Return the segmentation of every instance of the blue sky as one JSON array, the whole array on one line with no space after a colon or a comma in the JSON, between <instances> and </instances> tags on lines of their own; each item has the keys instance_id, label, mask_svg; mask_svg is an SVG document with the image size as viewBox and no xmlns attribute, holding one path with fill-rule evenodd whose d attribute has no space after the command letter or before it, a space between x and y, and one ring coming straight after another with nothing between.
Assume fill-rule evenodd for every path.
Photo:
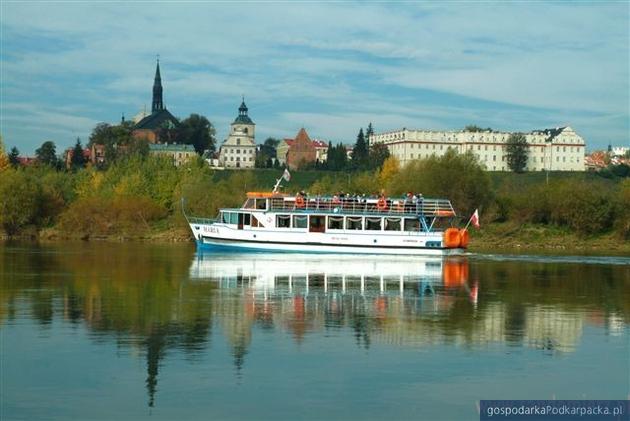
<instances>
[{"instance_id":1,"label":"blue sky","mask_svg":"<svg viewBox=\"0 0 630 421\"><path fill-rule=\"evenodd\" d=\"M223 141L244 93L250 115L257 125L257 141L262 142L267 137L293 137L303 125L312 137L353 144L359 128L372 122L377 132L403 128L459 130L469 123L511 132L570 125L586 139L588 150L629 144L630 100L629 44L630 2L407 2L399 3L325 2L179 2L142 3L138 2L1 2L0 7L1 52L0 128L5 144L29 155L45 140L54 140L59 151L73 144L78 136L85 142L97 122L118 122L123 112L128 119L150 104L156 54L160 55L165 106L180 119L194 113L205 115L216 126L218 139Z\"/></svg>"}]
</instances>

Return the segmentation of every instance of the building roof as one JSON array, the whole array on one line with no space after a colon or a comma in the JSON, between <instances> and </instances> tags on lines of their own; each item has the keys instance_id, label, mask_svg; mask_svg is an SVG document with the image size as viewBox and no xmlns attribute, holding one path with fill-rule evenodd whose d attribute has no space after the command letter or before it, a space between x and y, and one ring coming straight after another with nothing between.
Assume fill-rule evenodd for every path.
<instances>
[{"instance_id":1,"label":"building roof","mask_svg":"<svg viewBox=\"0 0 630 421\"><path fill-rule=\"evenodd\" d=\"M149 144L149 151L152 152L195 152L195 148L191 145L185 144Z\"/></svg>"},{"instance_id":2,"label":"building roof","mask_svg":"<svg viewBox=\"0 0 630 421\"><path fill-rule=\"evenodd\" d=\"M242 102L239 108L239 114L236 118L232 124L255 124L248 115L248 109L245 103L243 98Z\"/></svg>"},{"instance_id":3,"label":"building roof","mask_svg":"<svg viewBox=\"0 0 630 421\"><path fill-rule=\"evenodd\" d=\"M141 129L156 130L162 127L165 122L170 122L176 127L180 125L179 120L172 115L168 110L164 108L146 117L141 120L135 125L134 129Z\"/></svg>"},{"instance_id":4,"label":"building roof","mask_svg":"<svg viewBox=\"0 0 630 421\"><path fill-rule=\"evenodd\" d=\"M328 143L325 141L317 139L313 139L312 142L316 148L328 148Z\"/></svg>"},{"instance_id":5,"label":"building roof","mask_svg":"<svg viewBox=\"0 0 630 421\"><path fill-rule=\"evenodd\" d=\"M294 142L298 143L305 142L311 143L311 140L306 131L304 128L301 128L296 136L294 140Z\"/></svg>"}]
</instances>

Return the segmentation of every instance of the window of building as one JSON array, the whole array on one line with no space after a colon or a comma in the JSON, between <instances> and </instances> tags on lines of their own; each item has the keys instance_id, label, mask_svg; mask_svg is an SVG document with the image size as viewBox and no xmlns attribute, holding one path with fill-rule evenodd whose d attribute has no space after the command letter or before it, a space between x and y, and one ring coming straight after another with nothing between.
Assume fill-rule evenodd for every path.
<instances>
[{"instance_id":1,"label":"window of building","mask_svg":"<svg viewBox=\"0 0 630 421\"><path fill-rule=\"evenodd\" d=\"M236 140L236 144L239 145L241 144L241 142L240 138L237 138Z\"/></svg>"},{"instance_id":2,"label":"window of building","mask_svg":"<svg viewBox=\"0 0 630 421\"><path fill-rule=\"evenodd\" d=\"M281 228L290 228L290 215L277 215L276 218L276 227Z\"/></svg>"},{"instance_id":3,"label":"window of building","mask_svg":"<svg viewBox=\"0 0 630 421\"><path fill-rule=\"evenodd\" d=\"M361 230L362 228L362 218L360 217L347 217L346 220L346 229L349 230Z\"/></svg>"},{"instance_id":4,"label":"window of building","mask_svg":"<svg viewBox=\"0 0 630 421\"><path fill-rule=\"evenodd\" d=\"M496 161L496 155L493 155L493 161Z\"/></svg>"},{"instance_id":5,"label":"window of building","mask_svg":"<svg viewBox=\"0 0 630 421\"><path fill-rule=\"evenodd\" d=\"M294 216L293 217L293 227L296 228L307 228L307 216L305 215L296 215Z\"/></svg>"}]
</instances>

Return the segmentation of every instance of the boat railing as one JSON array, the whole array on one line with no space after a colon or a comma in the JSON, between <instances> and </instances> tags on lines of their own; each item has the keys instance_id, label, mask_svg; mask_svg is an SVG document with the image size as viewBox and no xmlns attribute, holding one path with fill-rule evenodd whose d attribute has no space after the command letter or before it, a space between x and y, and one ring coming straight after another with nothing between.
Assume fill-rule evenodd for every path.
<instances>
[{"instance_id":1,"label":"boat railing","mask_svg":"<svg viewBox=\"0 0 630 421\"><path fill-rule=\"evenodd\" d=\"M295 196L297 197L279 197L270 199L270 211L312 211L351 214L405 215L415 215L446 217L456 216L450 200L445 199L439 199L419 198L415 200L400 198L387 198L379 199L375 198L347 197L340 198L327 196L305 197Z\"/></svg>"},{"instance_id":2,"label":"boat railing","mask_svg":"<svg viewBox=\"0 0 630 421\"><path fill-rule=\"evenodd\" d=\"M188 217L188 219L189 223L200 224L211 224L216 222L218 218L206 218L192 217Z\"/></svg>"}]
</instances>

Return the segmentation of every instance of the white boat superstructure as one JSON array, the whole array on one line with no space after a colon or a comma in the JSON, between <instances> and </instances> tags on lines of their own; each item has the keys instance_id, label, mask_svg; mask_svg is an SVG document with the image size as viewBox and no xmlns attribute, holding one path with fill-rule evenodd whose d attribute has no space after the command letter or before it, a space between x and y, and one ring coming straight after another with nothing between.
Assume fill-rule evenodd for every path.
<instances>
[{"instance_id":1,"label":"white boat superstructure","mask_svg":"<svg viewBox=\"0 0 630 421\"><path fill-rule=\"evenodd\" d=\"M200 248L228 249L238 251L266 251L406 255L440 255L462 254L468 243L468 231L451 227L456 214L450 202L444 199L404 198L341 196L320 196L310 197L302 193L294 195L264 192L250 192L240 208L221 209L216 219L187 217L194 236Z\"/></svg>"}]
</instances>

